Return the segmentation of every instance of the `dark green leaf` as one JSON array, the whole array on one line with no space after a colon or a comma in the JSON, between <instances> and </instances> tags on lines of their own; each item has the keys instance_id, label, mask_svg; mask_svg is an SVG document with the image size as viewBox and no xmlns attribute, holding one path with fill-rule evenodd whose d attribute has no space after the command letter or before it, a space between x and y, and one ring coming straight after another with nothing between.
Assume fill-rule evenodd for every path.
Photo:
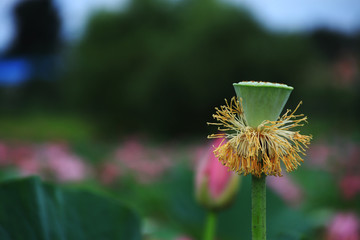
<instances>
[{"instance_id":1,"label":"dark green leaf","mask_svg":"<svg viewBox=\"0 0 360 240\"><path fill-rule=\"evenodd\" d=\"M117 239L132 240L136 240L140 239L140 227L139 218L130 210L114 200L85 191L67 190L48 184L42 183L40 179L36 178L29 178L2 183L0 186L0 239L5 240L21 240L25 239L44 240L111 240Z\"/></svg>"}]
</instances>

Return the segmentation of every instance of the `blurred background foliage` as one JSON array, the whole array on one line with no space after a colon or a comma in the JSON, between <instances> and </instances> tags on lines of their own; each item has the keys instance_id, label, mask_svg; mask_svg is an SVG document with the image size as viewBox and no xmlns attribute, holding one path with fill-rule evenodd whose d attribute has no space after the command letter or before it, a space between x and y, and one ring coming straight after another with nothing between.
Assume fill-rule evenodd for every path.
<instances>
[{"instance_id":1,"label":"blurred background foliage","mask_svg":"<svg viewBox=\"0 0 360 240\"><path fill-rule=\"evenodd\" d=\"M98 15L92 21L82 43L78 46L67 81L66 90L72 103L78 103L80 108L97 115L99 120L113 132L115 128L124 131L136 129L154 134L164 134L168 137L181 134L197 134L206 132L206 125L201 123L209 119L214 107L225 98L233 95L232 83L242 79L285 82L289 79L300 81L300 74L293 74L301 71L312 56L310 43L308 39L295 36L276 36L266 33L244 11L225 6L215 1L183 1L177 5L166 2L148 1L137 0L133 2L128 11L117 15ZM281 58L281 62L275 60Z\"/></svg>"},{"instance_id":2,"label":"blurred background foliage","mask_svg":"<svg viewBox=\"0 0 360 240\"><path fill-rule=\"evenodd\" d=\"M76 189L82 188L123 201L137 211L142 219L142 232L147 239L200 239L206 211L196 204L194 197L194 174L197 164L211 148L205 136L217 130L206 125L212 118L214 108L235 95L232 83L247 80L285 83L295 88L286 107L293 109L299 102L304 101L299 111L309 117L309 123L302 129L302 133L312 134L314 139L303 167L279 184L269 185L268 235L270 239L331 239L332 229L342 223L351 222L358 226L360 179L360 128L360 84L359 78L360 32L345 34L330 28L317 28L310 31L274 32L266 28L246 9L216 0L132 0L117 11L97 11L92 14L81 37L70 41L64 39L62 29L66 23L62 17L56 0L17 1L12 12L17 34L0 56L0 151L1 179L38 174L41 178ZM234 205L219 213L218 240L250 239L250 179L244 176Z\"/></svg>"},{"instance_id":3,"label":"blurred background foliage","mask_svg":"<svg viewBox=\"0 0 360 240\"><path fill-rule=\"evenodd\" d=\"M256 80L288 83L296 88L288 105L292 107L302 99L305 103L302 109L310 118L330 121L327 131L340 126L341 130L352 131L345 126L348 121L355 123L358 119L358 96L359 86L354 82L354 73L347 73L358 55L359 35L347 36L321 29L308 34L290 33L275 34L264 29L245 11L216 1L190 0L175 2L156 0L133 0L124 11L112 13L100 12L92 18L82 39L69 47L59 41L59 18L54 10L45 4L23 3L16 9L20 34L5 55L10 58L19 55L29 57L40 70L28 81L19 87L1 87L1 112L17 113L36 110L53 114L61 111L71 115L82 116L94 126L98 137L116 137L136 131L165 139L207 134L208 128L204 123L210 120L214 107L222 103L224 98L231 98L233 94L232 83L244 80ZM32 32L34 24L42 25L39 29ZM37 14L42 8L46 8L47 14Z\"/></svg>"}]
</instances>

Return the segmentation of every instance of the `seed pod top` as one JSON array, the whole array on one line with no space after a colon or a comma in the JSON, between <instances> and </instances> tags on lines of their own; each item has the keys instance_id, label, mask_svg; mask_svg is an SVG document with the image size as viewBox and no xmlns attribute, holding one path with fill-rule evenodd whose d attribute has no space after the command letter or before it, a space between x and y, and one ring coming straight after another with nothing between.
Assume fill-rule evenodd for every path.
<instances>
[{"instance_id":1,"label":"seed pod top","mask_svg":"<svg viewBox=\"0 0 360 240\"><path fill-rule=\"evenodd\" d=\"M255 128L259 125L265 120L274 121L278 118L288 99L293 89L294 88L283 84L264 82L255 82L251 81L249 82L245 82L233 83L237 96L243 100L242 105L244 110L244 114L248 125Z\"/></svg>"}]
</instances>

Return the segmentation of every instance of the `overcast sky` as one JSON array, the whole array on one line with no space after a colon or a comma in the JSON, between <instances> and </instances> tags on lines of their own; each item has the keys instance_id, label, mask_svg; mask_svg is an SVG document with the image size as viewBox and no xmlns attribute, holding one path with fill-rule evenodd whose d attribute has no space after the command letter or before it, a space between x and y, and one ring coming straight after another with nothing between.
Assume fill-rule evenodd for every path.
<instances>
[{"instance_id":1,"label":"overcast sky","mask_svg":"<svg viewBox=\"0 0 360 240\"><path fill-rule=\"evenodd\" d=\"M68 40L76 39L81 36L86 25L87 21L93 12L102 9L110 11L116 11L122 8L126 4L127 0L53 0L55 6L58 10L62 21L62 35ZM14 26L14 22L11 15L13 9L16 4L22 1L35 1L33 0L0 0L0 53L4 51L15 35Z\"/></svg>"},{"instance_id":2,"label":"overcast sky","mask_svg":"<svg viewBox=\"0 0 360 240\"><path fill-rule=\"evenodd\" d=\"M360 29L360 0L270 0L226 0L228 1L247 8L252 13L255 18L269 29L277 31L299 31L310 30L319 27L325 27L347 33L351 33L359 29Z\"/></svg>"},{"instance_id":3,"label":"overcast sky","mask_svg":"<svg viewBox=\"0 0 360 240\"><path fill-rule=\"evenodd\" d=\"M325 27L347 33L351 33L360 29L360 0L223 0L233 4L247 8L254 17L256 19L267 28L274 31L286 32L303 31L310 30L319 27ZM62 33L65 38L71 40L80 37L92 12L100 9L104 9L113 11L123 8L126 4L128 0L54 0L55 4L59 11L63 24L63 28ZM16 3L23 0L0 0L0 53L7 47L15 35L13 19L11 17L11 12Z\"/></svg>"}]
</instances>

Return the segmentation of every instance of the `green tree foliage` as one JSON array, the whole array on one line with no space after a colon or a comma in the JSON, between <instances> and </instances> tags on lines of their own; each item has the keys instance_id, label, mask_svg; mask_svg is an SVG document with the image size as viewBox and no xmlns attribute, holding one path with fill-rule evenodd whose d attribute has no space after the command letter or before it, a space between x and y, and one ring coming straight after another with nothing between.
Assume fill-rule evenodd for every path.
<instances>
[{"instance_id":1,"label":"green tree foliage","mask_svg":"<svg viewBox=\"0 0 360 240\"><path fill-rule=\"evenodd\" d=\"M291 35L273 35L260 28L248 14L238 8L220 3L214 0L188 0L173 2L167 2L156 0L133 0L126 10L115 14L104 13L96 15L93 19L84 38L75 48L68 62L70 67L63 84L70 105L81 111L89 113L109 132L117 134L138 131L142 131L170 136L177 136L189 133L204 133L207 129L205 121L210 121L213 108L223 102L224 97L233 97L232 83L245 80L270 81L292 84L300 78L300 73L311 54L307 38Z\"/></svg>"}]
</instances>

